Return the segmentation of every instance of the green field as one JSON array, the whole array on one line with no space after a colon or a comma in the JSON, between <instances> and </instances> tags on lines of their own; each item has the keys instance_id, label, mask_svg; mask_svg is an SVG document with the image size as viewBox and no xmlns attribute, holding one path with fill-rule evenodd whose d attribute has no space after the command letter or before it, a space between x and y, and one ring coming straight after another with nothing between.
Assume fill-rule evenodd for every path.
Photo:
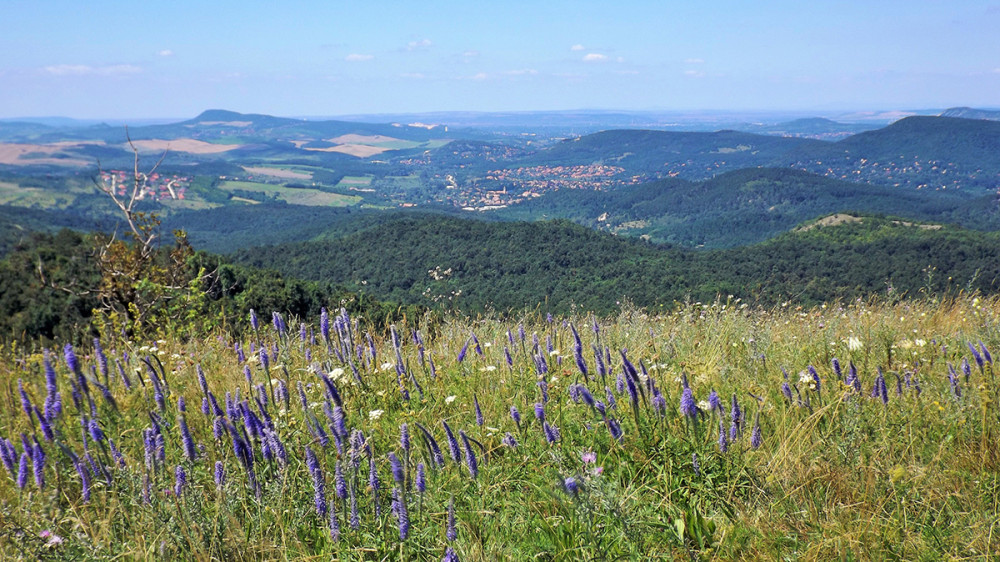
<instances>
[{"instance_id":1,"label":"green field","mask_svg":"<svg viewBox=\"0 0 1000 562\"><path fill-rule=\"evenodd\" d=\"M229 192L238 191L253 192L270 195L276 195L278 199L291 204L313 206L349 206L357 204L361 197L324 192L316 189L296 188L289 188L282 185L240 181L224 181L217 187L221 190Z\"/></svg>"},{"instance_id":2,"label":"green field","mask_svg":"<svg viewBox=\"0 0 1000 562\"><path fill-rule=\"evenodd\" d=\"M32 187L28 188L20 187L17 183L5 182L0 182L0 205L11 205L21 207L46 208L66 208L77 198L71 193L49 189Z\"/></svg>"}]
</instances>

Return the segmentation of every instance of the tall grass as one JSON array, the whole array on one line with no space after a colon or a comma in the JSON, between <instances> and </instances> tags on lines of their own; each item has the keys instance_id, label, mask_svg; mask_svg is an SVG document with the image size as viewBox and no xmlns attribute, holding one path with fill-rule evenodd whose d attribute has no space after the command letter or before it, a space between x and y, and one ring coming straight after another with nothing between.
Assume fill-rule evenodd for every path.
<instances>
[{"instance_id":1,"label":"tall grass","mask_svg":"<svg viewBox=\"0 0 1000 562\"><path fill-rule=\"evenodd\" d=\"M997 551L1000 416L990 351L998 343L998 299L969 297L948 301L857 302L813 308L753 309L736 300L687 304L661 316L627 308L614 318L448 318L444 323L397 325L392 334L370 334L367 319L332 316L299 322L277 322L188 342L102 341L108 366L106 374L96 348L75 350L78 368L65 350L2 348L0 419L6 470L0 481L0 553L5 558L252 559L441 560L449 547L463 560L778 559L902 559L981 558ZM685 381L699 407L693 416L681 411ZM46 456L40 486L33 475L38 447ZM448 511L453 500L457 535L450 541ZM202 406L209 390L223 415ZM454 434L457 457L453 459L444 421ZM19 479L20 458L26 452L28 474ZM46 382L46 360L55 373L54 385ZM424 466L426 489L417 480L418 463ZM178 466L186 474L186 486L177 486ZM442 453L440 467L427 433ZM216 484L216 466L224 470L224 483ZM848 376L853 363L861 391ZM390 453L402 469L394 475ZM720 407L708 405L714 390Z\"/></svg>"}]
</instances>

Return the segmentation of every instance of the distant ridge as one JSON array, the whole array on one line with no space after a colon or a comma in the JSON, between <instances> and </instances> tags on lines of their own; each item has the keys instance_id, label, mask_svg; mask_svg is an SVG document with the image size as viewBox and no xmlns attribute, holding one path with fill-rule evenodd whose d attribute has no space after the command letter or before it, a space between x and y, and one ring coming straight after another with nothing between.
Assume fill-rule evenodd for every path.
<instances>
[{"instance_id":1,"label":"distant ridge","mask_svg":"<svg viewBox=\"0 0 1000 562\"><path fill-rule=\"evenodd\" d=\"M950 108L941 113L940 116L945 117L950 117L970 119L1000 120L1000 110L992 110L978 109L966 107L957 107L955 108Z\"/></svg>"}]
</instances>

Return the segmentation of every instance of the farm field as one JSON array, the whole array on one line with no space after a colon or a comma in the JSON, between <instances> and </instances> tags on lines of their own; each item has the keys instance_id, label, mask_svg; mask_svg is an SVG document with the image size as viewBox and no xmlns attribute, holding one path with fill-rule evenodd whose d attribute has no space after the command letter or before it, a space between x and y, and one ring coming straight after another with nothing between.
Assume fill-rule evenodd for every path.
<instances>
[{"instance_id":1,"label":"farm field","mask_svg":"<svg viewBox=\"0 0 1000 562\"><path fill-rule=\"evenodd\" d=\"M362 198L355 196L350 196L325 192L316 189L300 188L288 188L281 185L253 182L239 181L226 181L219 184L219 189L231 192L236 191L260 193L291 204L317 206L349 206L357 203Z\"/></svg>"},{"instance_id":2,"label":"farm field","mask_svg":"<svg viewBox=\"0 0 1000 562\"><path fill-rule=\"evenodd\" d=\"M984 559L996 551L1000 478L998 395L991 352L1000 341L1000 300L969 295L947 300L866 301L801 308L754 309L734 300L686 304L659 316L628 308L611 317L415 318L378 332L371 319L339 313L306 319L253 317L239 327L182 342L165 333L158 341L102 340L47 350L6 346L0 359L2 456L0 553L4 558L313 559L385 560L854 559Z\"/></svg>"}]
</instances>

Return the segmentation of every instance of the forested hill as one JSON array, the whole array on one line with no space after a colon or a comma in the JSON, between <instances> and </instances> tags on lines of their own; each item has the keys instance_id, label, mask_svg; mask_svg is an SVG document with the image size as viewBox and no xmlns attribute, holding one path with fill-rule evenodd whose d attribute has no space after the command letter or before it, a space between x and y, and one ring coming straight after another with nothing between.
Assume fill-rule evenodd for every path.
<instances>
[{"instance_id":1,"label":"forested hill","mask_svg":"<svg viewBox=\"0 0 1000 562\"><path fill-rule=\"evenodd\" d=\"M559 190L520 205L500 210L496 214L507 219L530 220L565 218L585 226L684 246L713 248L730 247L760 242L786 231L807 220L838 212L896 215L921 220L959 224L966 227L993 230L1000 229L1000 209L994 195L986 195L971 199L956 193L920 191L842 181L792 169L752 168L729 172L701 182L667 179L612 191Z\"/></svg>"},{"instance_id":2,"label":"forested hill","mask_svg":"<svg viewBox=\"0 0 1000 562\"><path fill-rule=\"evenodd\" d=\"M563 312L575 307L609 313L623 297L641 306L669 305L685 298L704 300L730 294L768 304L785 300L807 304L878 293L891 284L897 294L927 289L935 291L964 288L992 292L1000 290L1000 238L997 234L918 226L881 218L848 219L839 225L800 230L759 245L706 252L658 246L590 230L565 221L530 223L493 223L437 217L403 218L332 241L290 244L244 250L233 256L238 262L277 269L288 275L345 284L381 298L432 305L443 303L469 312L489 308L518 311L539 304Z\"/></svg>"},{"instance_id":3,"label":"forested hill","mask_svg":"<svg viewBox=\"0 0 1000 562\"><path fill-rule=\"evenodd\" d=\"M780 163L828 175L855 180L931 189L957 189L976 192L995 191L1000 182L1000 122L983 120L946 117L916 116L900 120L884 128L857 134L835 143L828 143L795 150L792 158Z\"/></svg>"},{"instance_id":4,"label":"forested hill","mask_svg":"<svg viewBox=\"0 0 1000 562\"><path fill-rule=\"evenodd\" d=\"M795 149L806 151L812 147L820 147L827 143L815 140L755 134L733 131L703 132L678 132L643 130L610 130L564 141L528 157L516 161L517 166L567 166L597 163L622 167L630 174L675 173L684 178L701 179L724 171L763 165L781 158Z\"/></svg>"},{"instance_id":5,"label":"forested hill","mask_svg":"<svg viewBox=\"0 0 1000 562\"><path fill-rule=\"evenodd\" d=\"M916 116L902 119L884 128L859 133L835 142L732 131L704 132L674 132L643 130L611 130L566 140L530 155L513 158L504 162L503 167L510 170L536 166L550 167L598 164L615 168L617 178L627 185L629 178L677 177L694 180L703 180L727 171L753 167L777 167L801 169L829 177L857 182L931 189L958 189L980 195L995 190L1000 182L1000 122L946 117Z\"/></svg>"}]
</instances>

